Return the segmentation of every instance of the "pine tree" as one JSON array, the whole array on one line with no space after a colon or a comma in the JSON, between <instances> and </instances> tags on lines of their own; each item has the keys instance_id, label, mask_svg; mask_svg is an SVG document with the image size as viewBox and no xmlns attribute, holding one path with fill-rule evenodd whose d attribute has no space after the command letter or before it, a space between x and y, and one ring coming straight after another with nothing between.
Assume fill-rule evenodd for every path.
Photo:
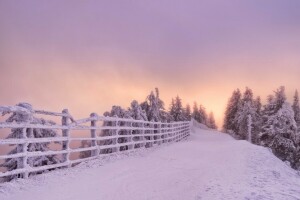
<instances>
[{"instance_id":1,"label":"pine tree","mask_svg":"<svg viewBox=\"0 0 300 200\"><path fill-rule=\"evenodd\" d=\"M11 116L5 121L8 122L22 123L26 122L32 124L44 125L49 126L55 125L55 122L49 120L45 120L41 118L37 118L30 115L24 115L23 113L13 112ZM34 167L55 164L60 162L56 155L49 155L47 156L37 156L28 158L28 162L29 166ZM26 129L26 133L28 138L37 138L52 137L56 137L57 135L56 131L52 129L39 129L35 128L30 131L30 129ZM9 171L17 169L18 165L22 160L22 158L11 158L7 159L6 158L4 163L0 165L0 167L5 167ZM42 143L30 143L28 146L28 151L30 152L39 151L43 152L49 150L49 146L50 142L46 142ZM7 138L22 138L23 136L22 128L12 128L10 133ZM31 105L27 103L20 103L16 105L20 107L25 108L33 113L33 109ZM22 145L16 145L16 148L9 152L9 154L14 154L22 152ZM9 180L19 177L19 175L13 175L6 178Z\"/></svg>"},{"instance_id":2,"label":"pine tree","mask_svg":"<svg viewBox=\"0 0 300 200\"><path fill-rule=\"evenodd\" d=\"M172 116L171 116L169 112L162 110L160 112L161 122L168 123L175 121L174 120Z\"/></svg>"},{"instance_id":3,"label":"pine tree","mask_svg":"<svg viewBox=\"0 0 300 200\"><path fill-rule=\"evenodd\" d=\"M187 104L184 110L184 114L185 118L186 121L190 121L192 117L191 114L191 108L189 104Z\"/></svg>"},{"instance_id":4,"label":"pine tree","mask_svg":"<svg viewBox=\"0 0 300 200\"><path fill-rule=\"evenodd\" d=\"M210 112L207 122L207 124L208 128L215 129L217 129L217 125L216 125L213 112Z\"/></svg>"},{"instance_id":5,"label":"pine tree","mask_svg":"<svg viewBox=\"0 0 300 200\"><path fill-rule=\"evenodd\" d=\"M260 134L260 144L264 146L270 147L275 155L284 161L289 161L293 165L295 162L296 140L296 123L294 119L294 112L290 104L286 100L285 92L285 88L283 86L275 91L275 96L270 95L268 98L268 103L264 107L262 112L263 116L263 123L262 130Z\"/></svg>"},{"instance_id":6,"label":"pine tree","mask_svg":"<svg viewBox=\"0 0 300 200\"><path fill-rule=\"evenodd\" d=\"M174 121L174 117L176 112L175 109L175 100L172 98L169 110L169 114L171 115L172 119L172 121Z\"/></svg>"},{"instance_id":7,"label":"pine tree","mask_svg":"<svg viewBox=\"0 0 300 200\"><path fill-rule=\"evenodd\" d=\"M257 118L256 113L256 109L257 109L254 104L253 97L253 93L251 89L247 88L246 89L243 96L243 97L238 106L238 109L236 115L235 121L238 128L238 132L236 132L240 139L247 139L251 140L253 139L248 137L252 135L253 121Z\"/></svg>"},{"instance_id":8,"label":"pine tree","mask_svg":"<svg viewBox=\"0 0 300 200\"><path fill-rule=\"evenodd\" d=\"M146 101L141 104L142 109L146 111L147 117L149 121L153 121L157 122L162 121L162 117L163 119L165 115L164 108L164 103L159 97L159 92L158 88L155 88L155 94L152 90L150 94L150 95L147 96Z\"/></svg>"},{"instance_id":9,"label":"pine tree","mask_svg":"<svg viewBox=\"0 0 300 200\"><path fill-rule=\"evenodd\" d=\"M119 106L113 106L111 111L110 114L111 117L124 118L130 119L131 118L130 113L128 110L126 110ZM119 121L118 124L119 127L125 126L129 126L131 122ZM121 130L117 133L120 135L128 135L130 130L125 130L121 128L120 128ZM118 143L123 143L128 142L128 138L119 138L118 141ZM122 146L121 148L120 146L120 151L127 150L128 148L128 146Z\"/></svg>"},{"instance_id":10,"label":"pine tree","mask_svg":"<svg viewBox=\"0 0 300 200\"><path fill-rule=\"evenodd\" d=\"M254 106L256 109L256 111L260 116L262 107L261 100L260 96L259 95L254 101Z\"/></svg>"},{"instance_id":11,"label":"pine tree","mask_svg":"<svg viewBox=\"0 0 300 200\"><path fill-rule=\"evenodd\" d=\"M241 94L239 89L238 89L233 92L233 93L227 104L226 110L225 113L223 128L225 132L232 132L236 133L238 132L238 128L237 124L235 120L236 118L236 114L238 110L239 105L241 100Z\"/></svg>"},{"instance_id":12,"label":"pine tree","mask_svg":"<svg viewBox=\"0 0 300 200\"><path fill-rule=\"evenodd\" d=\"M252 143L258 144L259 142L259 137L258 135L261 130L262 124L262 110L261 98L258 96L254 101L254 108L256 113L254 117L254 120L252 120L253 127L252 128L253 132L252 137Z\"/></svg>"},{"instance_id":13,"label":"pine tree","mask_svg":"<svg viewBox=\"0 0 300 200\"><path fill-rule=\"evenodd\" d=\"M170 109L170 113L172 116L175 122L176 121L184 121L185 119L184 112L181 100L179 97L178 95L175 99L176 100L172 99L172 101Z\"/></svg>"},{"instance_id":14,"label":"pine tree","mask_svg":"<svg viewBox=\"0 0 300 200\"><path fill-rule=\"evenodd\" d=\"M129 118L127 119L132 118L129 111L122 108L123 107L117 106L112 106L111 111L109 112L105 112L103 115L106 117ZM124 130L123 131L121 127L120 129L117 133L117 130L103 130L102 133L103 136L110 136L114 135L118 133L120 135L125 135L129 134L129 131L128 130ZM129 126L129 122L119 121L120 122L110 121L104 121L103 126L119 126L119 127L125 126ZM97 144L100 145L108 145L113 144L113 140L112 139L108 139L108 140L101 141ZM112 153L113 151L113 149L111 148L109 149L105 149L101 150L100 154ZM125 143L127 140L127 138L119 138L118 141L118 143ZM127 146L123 146L118 150L124 150L128 148ZM82 145L86 145L84 144L82 143Z\"/></svg>"},{"instance_id":15,"label":"pine tree","mask_svg":"<svg viewBox=\"0 0 300 200\"><path fill-rule=\"evenodd\" d=\"M128 109L130 114L131 118L137 120L148 121L146 113L141 107L136 100L133 100L131 103L131 107ZM131 125L134 127L144 127L142 122L141 123L136 122ZM132 130L132 134L134 135L138 134L142 134L143 132L143 130ZM133 141L139 141L143 139L144 138L140 136L138 137L133 137ZM141 144L135 144L135 148L141 147L143 145Z\"/></svg>"},{"instance_id":16,"label":"pine tree","mask_svg":"<svg viewBox=\"0 0 300 200\"><path fill-rule=\"evenodd\" d=\"M205 125L207 124L207 115L205 107L202 105L200 105L199 110L199 123L201 123Z\"/></svg>"},{"instance_id":17,"label":"pine tree","mask_svg":"<svg viewBox=\"0 0 300 200\"><path fill-rule=\"evenodd\" d=\"M198 121L199 123L200 119L198 106L196 102L194 102L193 109L192 118L193 116L194 120Z\"/></svg>"},{"instance_id":18,"label":"pine tree","mask_svg":"<svg viewBox=\"0 0 300 200\"><path fill-rule=\"evenodd\" d=\"M293 104L292 106L295 116L294 118L296 122L298 128L300 128L300 113L299 98L298 91L296 90L295 92Z\"/></svg>"},{"instance_id":19,"label":"pine tree","mask_svg":"<svg viewBox=\"0 0 300 200\"><path fill-rule=\"evenodd\" d=\"M145 110L143 110L141 106L140 106L136 100L133 100L131 103L131 107L129 109L129 114L133 119L138 120L148 121L147 115Z\"/></svg>"}]
</instances>

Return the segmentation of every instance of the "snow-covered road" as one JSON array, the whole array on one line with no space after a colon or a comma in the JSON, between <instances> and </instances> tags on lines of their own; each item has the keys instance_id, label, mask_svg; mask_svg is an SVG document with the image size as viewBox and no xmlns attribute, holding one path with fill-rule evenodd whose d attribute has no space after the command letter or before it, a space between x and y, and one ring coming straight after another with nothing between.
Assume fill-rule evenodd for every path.
<instances>
[{"instance_id":1,"label":"snow-covered road","mask_svg":"<svg viewBox=\"0 0 300 200\"><path fill-rule=\"evenodd\" d=\"M300 199L300 177L297 173L275 157L265 148L249 144L245 141L237 141L225 134L197 129L187 141L172 144L147 150L143 150L125 155L119 155L108 158L94 160L76 167L69 169L60 170L33 177L27 180L20 180L0 185L0 200L9 200L63 200L142 200L192 200L203 199L213 200L222 199L226 200L233 199L274 199L279 200Z\"/></svg>"}]
</instances>

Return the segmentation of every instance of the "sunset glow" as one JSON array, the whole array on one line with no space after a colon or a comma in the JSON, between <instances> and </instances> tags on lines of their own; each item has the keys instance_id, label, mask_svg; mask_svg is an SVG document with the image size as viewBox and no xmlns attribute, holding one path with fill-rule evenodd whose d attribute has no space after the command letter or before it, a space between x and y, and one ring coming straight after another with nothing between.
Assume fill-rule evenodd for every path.
<instances>
[{"instance_id":1,"label":"sunset glow","mask_svg":"<svg viewBox=\"0 0 300 200\"><path fill-rule=\"evenodd\" d=\"M23 101L32 103L36 108L60 111L67 107L73 115L79 118L94 112L101 114L113 105L128 107L133 99L143 101L152 89L158 87L168 109L171 98L180 95L184 104L188 103L192 105L194 101L204 105L208 111L214 111L219 127L222 123L224 111L228 99L234 89L248 86L263 99L280 85L285 85L290 99L296 88L300 89L300 2L295 0L281 1L224 1L220 0L210 1L141 1L30 1L0 1L0 105L12 105Z\"/></svg>"}]
</instances>

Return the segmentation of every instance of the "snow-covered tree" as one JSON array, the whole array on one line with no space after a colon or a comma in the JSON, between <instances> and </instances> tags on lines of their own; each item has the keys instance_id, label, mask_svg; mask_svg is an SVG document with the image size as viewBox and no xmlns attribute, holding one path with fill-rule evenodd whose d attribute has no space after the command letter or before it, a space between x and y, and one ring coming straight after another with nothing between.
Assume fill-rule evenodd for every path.
<instances>
[{"instance_id":1,"label":"snow-covered tree","mask_svg":"<svg viewBox=\"0 0 300 200\"><path fill-rule=\"evenodd\" d=\"M148 120L157 122L162 121L162 119L165 114L164 110L164 102L160 99L159 95L159 91L158 88L155 88L155 94L152 90L149 96L148 94L146 101L141 104L142 109L146 112Z\"/></svg>"},{"instance_id":2,"label":"snow-covered tree","mask_svg":"<svg viewBox=\"0 0 300 200\"><path fill-rule=\"evenodd\" d=\"M185 118L186 121L190 121L192 116L191 112L191 108L189 104L187 104L184 110L184 114Z\"/></svg>"},{"instance_id":3,"label":"snow-covered tree","mask_svg":"<svg viewBox=\"0 0 300 200\"><path fill-rule=\"evenodd\" d=\"M175 100L172 98L169 110L169 114L173 117L172 118L174 122L174 117L172 116L175 116L176 111Z\"/></svg>"},{"instance_id":4,"label":"snow-covered tree","mask_svg":"<svg viewBox=\"0 0 300 200\"><path fill-rule=\"evenodd\" d=\"M217 125L216 125L214 116L213 112L210 112L207 122L207 127L213 129L217 129Z\"/></svg>"},{"instance_id":5,"label":"snow-covered tree","mask_svg":"<svg viewBox=\"0 0 300 200\"><path fill-rule=\"evenodd\" d=\"M28 115L23 113L13 112L11 116L5 122L26 123L44 125L48 126L55 125L55 122L48 120L46 120L32 116L32 114ZM57 155L50 155L46 156L29 157L27 162L29 166L34 167L59 163L61 161L57 157ZM26 134L28 138L38 138L51 137L55 137L58 135L54 129L39 129L35 128L31 130L26 128ZM18 168L18 163L22 163L22 158L11 158L7 159L6 158L4 163L0 165L1 167L5 167L9 171L13 170ZM45 142L43 143L30 143L28 146L28 152L40 151L44 152L49 150L49 142ZM22 128L12 128L10 133L6 138L23 138ZM18 106L24 108L33 113L33 109L31 105L27 103L20 103L15 106ZM22 152L22 145L18 145L8 154L14 154ZM10 180L19 177L20 175L7 176L7 180Z\"/></svg>"},{"instance_id":6,"label":"snow-covered tree","mask_svg":"<svg viewBox=\"0 0 300 200\"><path fill-rule=\"evenodd\" d=\"M259 142L259 138L258 133L260 132L262 125L262 108L261 99L259 96L254 100L253 104L254 103L255 114L253 117L253 115L251 116L252 126L252 139L251 137L252 143L258 144Z\"/></svg>"},{"instance_id":7,"label":"snow-covered tree","mask_svg":"<svg viewBox=\"0 0 300 200\"><path fill-rule=\"evenodd\" d=\"M194 102L193 109L192 117L195 118L193 119L199 122L200 121L199 112L198 106L196 102Z\"/></svg>"},{"instance_id":8,"label":"snow-covered tree","mask_svg":"<svg viewBox=\"0 0 300 200\"><path fill-rule=\"evenodd\" d=\"M256 109L257 111L257 109L254 104L253 97L253 93L251 89L247 88L246 89L243 96L238 106L238 109L235 118L236 125L238 128L238 132L236 132L240 139L246 139L250 140L249 136L252 135L253 122L257 117Z\"/></svg>"},{"instance_id":9,"label":"snow-covered tree","mask_svg":"<svg viewBox=\"0 0 300 200\"><path fill-rule=\"evenodd\" d=\"M202 105L200 105L199 110L199 121L198 122L206 125L207 123L207 115L205 107Z\"/></svg>"},{"instance_id":10,"label":"snow-covered tree","mask_svg":"<svg viewBox=\"0 0 300 200\"><path fill-rule=\"evenodd\" d=\"M299 129L300 127L300 113L299 98L298 92L296 89L295 93L292 107L295 115L295 118L294 116L297 125Z\"/></svg>"},{"instance_id":11,"label":"snow-covered tree","mask_svg":"<svg viewBox=\"0 0 300 200\"><path fill-rule=\"evenodd\" d=\"M137 101L135 100L134 99L131 103L131 107L128 109L131 117L132 119L137 120L148 121L146 113L141 107ZM143 123L134 122L132 125L134 127L143 127ZM133 130L132 133L133 135L137 134L141 134L144 132L141 130ZM141 137L133 137L134 142L135 141L138 141L144 139ZM135 144L135 148L140 147L141 147L142 144Z\"/></svg>"},{"instance_id":12,"label":"snow-covered tree","mask_svg":"<svg viewBox=\"0 0 300 200\"><path fill-rule=\"evenodd\" d=\"M105 112L103 115L107 117L127 118L132 118L130 114L130 111L126 110L119 106L112 106L111 111L109 112ZM103 126L127 126L129 125L128 122L120 121L118 123L114 121L104 121ZM103 130L102 133L103 136L111 136L117 134L117 132L117 130ZM99 145L109 145L113 143L113 140L111 139L107 139L109 140L99 141L101 142L97 144ZM128 134L128 130L120 130L118 133L120 135L124 135ZM110 153L114 150L112 149L105 149L100 151L102 152L100 153ZM127 141L127 139L125 138L119 138L118 141L118 143L123 143ZM122 147L121 146L120 150L123 150L127 148L126 146Z\"/></svg>"},{"instance_id":13,"label":"snow-covered tree","mask_svg":"<svg viewBox=\"0 0 300 200\"><path fill-rule=\"evenodd\" d=\"M231 97L228 102L227 105L225 113L223 128L225 132L233 132L237 133L238 131L238 127L235 120L236 118L236 114L238 110L239 105L241 100L241 93L239 89L238 89L233 92Z\"/></svg>"},{"instance_id":14,"label":"snow-covered tree","mask_svg":"<svg viewBox=\"0 0 300 200\"><path fill-rule=\"evenodd\" d=\"M147 115L145 110L142 109L142 108L136 100L133 100L131 103L131 107L129 109L129 114L133 119L138 120L148 121Z\"/></svg>"},{"instance_id":15,"label":"snow-covered tree","mask_svg":"<svg viewBox=\"0 0 300 200\"><path fill-rule=\"evenodd\" d=\"M295 161L294 157L296 149L296 138L297 134L296 129L297 128L296 123L294 119L294 112L290 104L286 100L285 92L285 88L283 86L275 91L275 96L271 95L268 97L268 101L264 108L262 112L263 116L263 124L262 129L260 135L260 144L264 146L270 147L275 155L284 161L289 161L292 165Z\"/></svg>"},{"instance_id":16,"label":"snow-covered tree","mask_svg":"<svg viewBox=\"0 0 300 200\"><path fill-rule=\"evenodd\" d=\"M262 108L261 99L259 95L254 101L253 104L254 102L254 106L256 110L256 111L260 116L261 114L261 110Z\"/></svg>"},{"instance_id":17,"label":"snow-covered tree","mask_svg":"<svg viewBox=\"0 0 300 200\"><path fill-rule=\"evenodd\" d=\"M184 112L181 99L180 99L178 95L175 99L176 100L172 99L172 102L170 108L170 112L169 112L172 116L175 122L176 121L184 121L185 119Z\"/></svg>"}]
</instances>

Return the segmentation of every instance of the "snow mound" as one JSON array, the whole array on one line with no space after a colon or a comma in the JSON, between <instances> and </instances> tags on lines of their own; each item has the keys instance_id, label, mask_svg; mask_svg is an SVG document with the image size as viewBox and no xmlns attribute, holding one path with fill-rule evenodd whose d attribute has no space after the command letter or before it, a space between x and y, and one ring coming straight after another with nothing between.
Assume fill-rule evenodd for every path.
<instances>
[{"instance_id":1,"label":"snow mound","mask_svg":"<svg viewBox=\"0 0 300 200\"><path fill-rule=\"evenodd\" d=\"M300 199L300 176L292 169L273 155L268 149L251 144L245 141L238 141L225 134L201 129L196 129L188 140L156 148L136 151L96 159L69 169L58 170L33 177L27 180L18 180L0 185L0 200L7 200L19 199L26 200L38 199L49 200L67 200L96 199L117 200L121 199L140 200L174 200L227 199L264 199L289 200Z\"/></svg>"}]
</instances>

